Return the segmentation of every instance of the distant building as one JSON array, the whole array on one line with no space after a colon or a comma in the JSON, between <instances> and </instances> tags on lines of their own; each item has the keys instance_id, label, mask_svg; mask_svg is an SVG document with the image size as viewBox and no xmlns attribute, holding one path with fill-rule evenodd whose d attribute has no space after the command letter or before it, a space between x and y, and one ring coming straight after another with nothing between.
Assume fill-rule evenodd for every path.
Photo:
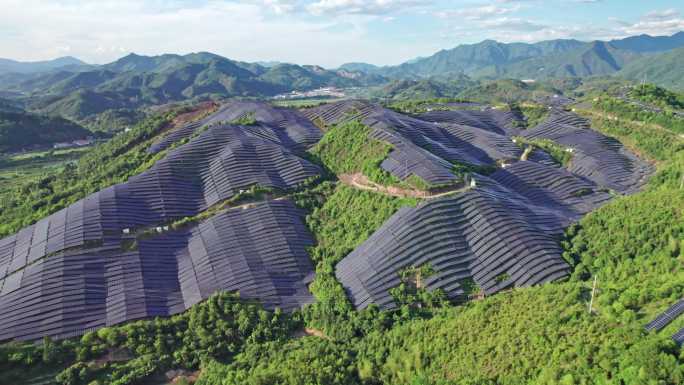
<instances>
[{"instance_id":1,"label":"distant building","mask_svg":"<svg viewBox=\"0 0 684 385\"><path fill-rule=\"evenodd\" d=\"M52 145L53 149L64 149L78 147L83 147L88 146L94 143L96 141L91 137L86 138L88 139L81 139L75 140L71 142L61 142L55 143Z\"/></svg>"},{"instance_id":2,"label":"distant building","mask_svg":"<svg viewBox=\"0 0 684 385\"><path fill-rule=\"evenodd\" d=\"M343 90L339 89L335 87L324 87L318 89L307 91L291 91L290 93L280 94L275 96L274 99L293 99L302 98L325 97L345 97L346 95Z\"/></svg>"},{"instance_id":3,"label":"distant building","mask_svg":"<svg viewBox=\"0 0 684 385\"><path fill-rule=\"evenodd\" d=\"M53 149L63 149L73 147L72 143L68 142L61 142L57 143L54 143L53 145Z\"/></svg>"},{"instance_id":4,"label":"distant building","mask_svg":"<svg viewBox=\"0 0 684 385\"><path fill-rule=\"evenodd\" d=\"M74 146L80 147L92 145L93 141L92 139L79 139L81 140L76 140L72 142Z\"/></svg>"}]
</instances>

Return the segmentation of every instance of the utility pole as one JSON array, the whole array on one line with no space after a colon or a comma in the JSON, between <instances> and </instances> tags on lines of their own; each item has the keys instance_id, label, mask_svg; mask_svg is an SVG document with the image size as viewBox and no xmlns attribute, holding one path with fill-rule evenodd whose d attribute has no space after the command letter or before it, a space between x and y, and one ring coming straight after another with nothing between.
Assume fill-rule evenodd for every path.
<instances>
[{"instance_id":1,"label":"utility pole","mask_svg":"<svg viewBox=\"0 0 684 385\"><path fill-rule=\"evenodd\" d=\"M592 314L593 302L595 294L597 280L597 276L595 274L594 278L591 296L590 302L588 310L589 314Z\"/></svg>"}]
</instances>

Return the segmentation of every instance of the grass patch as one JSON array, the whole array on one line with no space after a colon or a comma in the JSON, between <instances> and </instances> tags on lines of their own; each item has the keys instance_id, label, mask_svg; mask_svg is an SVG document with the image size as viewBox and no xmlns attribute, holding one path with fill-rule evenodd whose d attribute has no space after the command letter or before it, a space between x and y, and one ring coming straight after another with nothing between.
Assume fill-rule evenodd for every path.
<instances>
[{"instance_id":1,"label":"grass patch","mask_svg":"<svg viewBox=\"0 0 684 385\"><path fill-rule=\"evenodd\" d=\"M351 120L331 127L317 145L311 150L312 154L320 159L324 165L336 174L353 173L361 172L372 181L382 185L401 184L400 180L381 168L380 164L386 159L392 149L392 145L370 137L371 129L357 120Z\"/></svg>"},{"instance_id":2,"label":"grass patch","mask_svg":"<svg viewBox=\"0 0 684 385\"><path fill-rule=\"evenodd\" d=\"M572 153L566 150L566 148L548 139L528 139L521 137L514 137L516 143L523 148L526 146L531 146L535 149L538 149L546 152L553 158L555 162L567 168L570 164L572 160Z\"/></svg>"}]
</instances>

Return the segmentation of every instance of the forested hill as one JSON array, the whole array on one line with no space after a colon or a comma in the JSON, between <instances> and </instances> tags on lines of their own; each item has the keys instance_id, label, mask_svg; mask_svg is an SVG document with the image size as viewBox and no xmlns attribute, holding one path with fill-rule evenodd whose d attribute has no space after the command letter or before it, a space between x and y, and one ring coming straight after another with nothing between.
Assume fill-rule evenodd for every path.
<instances>
[{"instance_id":1,"label":"forested hill","mask_svg":"<svg viewBox=\"0 0 684 385\"><path fill-rule=\"evenodd\" d=\"M349 63L340 67L398 79L442 78L466 75L472 78L498 79L503 78L528 79L540 79L610 75L624 76L629 79L643 78L648 75L651 81L662 86L681 89L677 80L684 77L684 68L674 63L683 58L681 49L684 45L684 31L670 36L656 36L640 35L617 40L587 42L559 39L530 44L526 43L504 43L488 40L475 44L460 45L452 49L440 51L431 56L410 61L397 66L378 67L362 63Z\"/></svg>"},{"instance_id":2,"label":"forested hill","mask_svg":"<svg viewBox=\"0 0 684 385\"><path fill-rule=\"evenodd\" d=\"M49 147L58 142L69 142L80 139L84 139L93 135L92 132L77 124L63 118L36 114L18 110L9 111L0 109L0 152L15 151L31 148L35 146L45 147Z\"/></svg>"},{"instance_id":3,"label":"forested hill","mask_svg":"<svg viewBox=\"0 0 684 385\"><path fill-rule=\"evenodd\" d=\"M684 380L684 351L672 336L684 328L684 315L652 331L644 327L684 297L684 144L682 119L671 112L681 108L683 96L648 86L614 95L595 90L574 104L549 107L533 99L495 108L461 100L408 101L387 107L360 101L347 101L295 111L255 102L231 102L206 115L188 107L153 115L84 156L76 165L0 192L3 242L0 254L14 256L0 294L4 309L1 334L40 343L13 342L0 345L0 384L138 384L142 383L375 385L382 384L549 384L680 385ZM241 288L240 295L223 292L209 296L219 283L228 280ZM286 311L272 303L274 298L289 298ZM476 248L469 241L487 234L494 234ZM31 292L42 281L62 283ZM99 327L89 330L79 327L86 322ZM54 315L49 324L40 317ZM76 312L92 317L69 317Z\"/></svg>"},{"instance_id":4,"label":"forested hill","mask_svg":"<svg viewBox=\"0 0 684 385\"><path fill-rule=\"evenodd\" d=\"M277 64L268 68L257 64L234 61L211 53L197 53L183 56L170 54L152 57L130 54L112 63L100 66L75 69L63 68L31 74L12 74L0 76L0 90L17 95L25 100L28 109L56 114L78 121L84 121L87 117L110 110L131 110L141 107L195 99L238 97L264 97L292 91L310 90L322 87L350 87L376 85L385 81L383 77L356 71L330 71L317 66L302 66L290 64Z\"/></svg>"},{"instance_id":5,"label":"forested hill","mask_svg":"<svg viewBox=\"0 0 684 385\"><path fill-rule=\"evenodd\" d=\"M83 62L73 57L63 57L52 60L32 62L24 62L0 58L0 74L9 73L14 73L27 74L54 70L66 68L79 68L87 65Z\"/></svg>"}]
</instances>

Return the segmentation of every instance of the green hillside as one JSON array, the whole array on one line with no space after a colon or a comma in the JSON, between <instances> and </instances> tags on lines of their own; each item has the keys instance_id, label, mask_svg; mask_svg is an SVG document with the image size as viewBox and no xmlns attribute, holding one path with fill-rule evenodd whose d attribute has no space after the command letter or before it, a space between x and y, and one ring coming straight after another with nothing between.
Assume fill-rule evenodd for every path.
<instances>
[{"instance_id":1,"label":"green hillside","mask_svg":"<svg viewBox=\"0 0 684 385\"><path fill-rule=\"evenodd\" d=\"M641 80L645 77L657 84L681 90L682 69L681 62L684 44L684 31L670 36L654 36L643 35L608 41L583 42L575 40L550 40L532 44L522 43L502 43L491 40L486 40L476 44L467 44L440 51L429 57L415 59L396 66L379 67L363 63L347 63L340 68L364 72L370 74L381 75L398 80L436 78L447 79L466 75L474 79L500 79L504 78L527 79L554 79L616 75L633 80Z\"/></svg>"},{"instance_id":2,"label":"green hillside","mask_svg":"<svg viewBox=\"0 0 684 385\"><path fill-rule=\"evenodd\" d=\"M660 333L645 333L643 325L684 295L684 191L679 186L684 173L684 142L666 121L646 125L611 107L606 94L601 100L577 111L593 119L594 128L614 137L658 164L658 172L641 193L616 199L585 217L559 240L574 271L567 281L507 291L459 305L448 304L436 293L418 293L395 311L380 311L375 307L355 312L334 275L334 264L365 240L399 208L414 205L415 201L362 191L327 181L294 194L298 204L309 213L306 220L318 243L309 252L317 268L316 278L310 286L318 302L292 315L261 310L260 305L222 293L178 316L106 328L63 343L46 340L42 345L0 345L0 371L13 383L58 373L62 384L163 382L164 371L181 369L189 376L199 376L197 384L554 384L676 385L684 381L684 352L668 337L684 324L681 318ZM26 183L0 196L8 202L0 213L6 220L0 231L5 235L92 192L139 173L160 157L144 152L178 112L151 117L130 131L86 154L75 167ZM363 127L353 124L328 131L327 138L313 153L328 169L348 172L377 159L385 149L371 147L352 131ZM102 362L95 360L109 352L126 352L129 360ZM599 284L591 312L587 311L595 276ZM350 149L337 146L345 140L354 142ZM510 82L513 89L523 89L522 83Z\"/></svg>"},{"instance_id":3,"label":"green hillside","mask_svg":"<svg viewBox=\"0 0 684 385\"><path fill-rule=\"evenodd\" d=\"M90 131L68 120L58 117L52 117L23 112L6 112L0 110L0 152L7 151L15 151L36 145L47 146L57 142L69 142L78 139L82 139L93 134Z\"/></svg>"},{"instance_id":4,"label":"green hillside","mask_svg":"<svg viewBox=\"0 0 684 385\"><path fill-rule=\"evenodd\" d=\"M684 91L684 75L683 77L684 48L680 48L666 52L644 57L627 64L617 74L617 76L636 81L640 81L645 80L673 90Z\"/></svg>"},{"instance_id":5,"label":"green hillside","mask_svg":"<svg viewBox=\"0 0 684 385\"><path fill-rule=\"evenodd\" d=\"M491 67L480 70L476 75L483 77L510 77L522 79L538 79L572 77L583 77L612 74L618 71L627 63L637 59L639 55L630 51L619 50L607 43L601 42L595 42L588 46L556 55L544 56L539 58L531 59L508 65Z\"/></svg>"},{"instance_id":6,"label":"green hillside","mask_svg":"<svg viewBox=\"0 0 684 385\"><path fill-rule=\"evenodd\" d=\"M511 79L502 79L500 80L482 81L472 86L467 88L458 94L458 97L462 99L490 103L507 103L518 102L526 100L533 100L540 97L562 94L562 91L545 82L527 83L519 80Z\"/></svg>"},{"instance_id":7,"label":"green hillside","mask_svg":"<svg viewBox=\"0 0 684 385\"><path fill-rule=\"evenodd\" d=\"M443 50L429 57L394 67L384 67L382 73L388 76L397 77L415 76L416 77L441 76L452 74L472 74L486 67L503 65L537 57L565 52L587 44L574 40L559 40L533 44L519 43L502 43L491 40L486 40L480 43L460 46L449 50Z\"/></svg>"},{"instance_id":8,"label":"green hillside","mask_svg":"<svg viewBox=\"0 0 684 385\"><path fill-rule=\"evenodd\" d=\"M292 91L303 91L324 87L356 87L383 84L386 78L357 71L345 70L334 71L315 66L302 66L290 64L278 64L267 68L258 64L234 61L214 54L202 52L183 56L179 55L143 56L130 54L112 63L95 68L78 71L59 70L28 75L0 77L0 90L18 96L30 110L65 117L90 126L91 122L104 120L103 116L94 116L113 110L123 110L131 112L142 107L197 99L239 97L264 97ZM93 129L101 129L96 124ZM115 123L112 127L121 127Z\"/></svg>"},{"instance_id":9,"label":"green hillside","mask_svg":"<svg viewBox=\"0 0 684 385\"><path fill-rule=\"evenodd\" d=\"M372 91L370 95L377 98L399 100L425 99L444 98L453 98L467 88L472 86L477 83L464 76L450 80L429 79L415 80L395 80L388 83L382 87Z\"/></svg>"}]
</instances>

